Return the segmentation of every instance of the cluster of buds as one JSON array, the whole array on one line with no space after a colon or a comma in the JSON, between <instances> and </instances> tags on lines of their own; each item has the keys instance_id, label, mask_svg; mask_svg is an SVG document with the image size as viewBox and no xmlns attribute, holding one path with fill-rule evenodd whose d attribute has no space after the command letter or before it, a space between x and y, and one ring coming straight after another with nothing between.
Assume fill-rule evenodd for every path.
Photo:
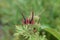
<instances>
[{"instance_id":1,"label":"cluster of buds","mask_svg":"<svg viewBox=\"0 0 60 40\"><path fill-rule=\"evenodd\" d=\"M22 12L22 14L23 18L22 23L27 25L28 24L32 24L32 25L37 23L39 19L39 16L34 16L34 12L32 11L31 17L30 15L29 18L26 18L23 14ZM33 28L33 31L34 33L38 31L37 30L36 28Z\"/></svg>"},{"instance_id":2,"label":"cluster of buds","mask_svg":"<svg viewBox=\"0 0 60 40\"><path fill-rule=\"evenodd\" d=\"M32 12L32 16L29 20L29 18L25 18L23 14L22 15L24 19L23 19L22 23L25 24L34 24L35 23L34 18L34 12Z\"/></svg>"}]
</instances>

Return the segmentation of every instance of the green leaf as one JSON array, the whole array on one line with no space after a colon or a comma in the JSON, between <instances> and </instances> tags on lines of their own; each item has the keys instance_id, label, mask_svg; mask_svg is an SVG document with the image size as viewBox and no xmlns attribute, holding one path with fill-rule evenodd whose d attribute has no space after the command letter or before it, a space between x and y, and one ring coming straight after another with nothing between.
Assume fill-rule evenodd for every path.
<instances>
[{"instance_id":1,"label":"green leaf","mask_svg":"<svg viewBox=\"0 0 60 40\"><path fill-rule=\"evenodd\" d=\"M60 40L60 33L55 30L52 28L46 28L43 30L45 30L50 33L54 36L59 40Z\"/></svg>"}]
</instances>

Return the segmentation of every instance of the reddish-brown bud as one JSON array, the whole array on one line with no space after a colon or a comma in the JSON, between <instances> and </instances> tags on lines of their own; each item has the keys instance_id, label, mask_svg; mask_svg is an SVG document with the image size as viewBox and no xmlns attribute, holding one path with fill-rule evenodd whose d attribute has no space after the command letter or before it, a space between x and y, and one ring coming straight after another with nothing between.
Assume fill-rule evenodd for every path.
<instances>
[{"instance_id":1,"label":"reddish-brown bud","mask_svg":"<svg viewBox=\"0 0 60 40\"><path fill-rule=\"evenodd\" d=\"M35 22L33 19L30 23L30 24L34 24Z\"/></svg>"},{"instance_id":2,"label":"reddish-brown bud","mask_svg":"<svg viewBox=\"0 0 60 40\"><path fill-rule=\"evenodd\" d=\"M27 19L22 21L24 25L25 24L29 24L29 19L27 17Z\"/></svg>"}]
</instances>

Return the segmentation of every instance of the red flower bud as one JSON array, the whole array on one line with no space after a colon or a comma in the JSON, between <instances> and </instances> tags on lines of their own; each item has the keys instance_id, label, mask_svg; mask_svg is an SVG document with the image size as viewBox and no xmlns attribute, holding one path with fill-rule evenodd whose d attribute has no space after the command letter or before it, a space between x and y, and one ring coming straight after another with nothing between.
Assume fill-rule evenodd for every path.
<instances>
[{"instance_id":1,"label":"red flower bud","mask_svg":"<svg viewBox=\"0 0 60 40\"><path fill-rule=\"evenodd\" d=\"M34 24L35 23L33 19L30 23L30 24Z\"/></svg>"},{"instance_id":2,"label":"red flower bud","mask_svg":"<svg viewBox=\"0 0 60 40\"><path fill-rule=\"evenodd\" d=\"M26 22L26 24L29 24L29 19L27 17Z\"/></svg>"},{"instance_id":3,"label":"red flower bud","mask_svg":"<svg viewBox=\"0 0 60 40\"><path fill-rule=\"evenodd\" d=\"M29 19L27 17L27 19L22 21L24 25L25 24L29 24Z\"/></svg>"}]
</instances>

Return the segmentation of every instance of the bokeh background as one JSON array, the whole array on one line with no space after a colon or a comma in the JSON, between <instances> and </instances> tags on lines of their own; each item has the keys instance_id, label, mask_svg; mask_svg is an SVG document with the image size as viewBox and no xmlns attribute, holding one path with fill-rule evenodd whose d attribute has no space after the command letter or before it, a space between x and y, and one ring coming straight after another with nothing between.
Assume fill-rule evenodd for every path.
<instances>
[{"instance_id":1,"label":"bokeh background","mask_svg":"<svg viewBox=\"0 0 60 40\"><path fill-rule=\"evenodd\" d=\"M47 39L46 40L60 40L60 0L0 0L0 40L14 40L14 36L13 36L16 31L15 29L16 29L15 25L21 26L20 25L22 25L22 16L21 13L24 13L25 14L25 17L29 17L30 14L31 14L32 9L34 10L34 13L36 16L39 16L40 20L39 20L40 25L42 25L43 26L44 25L45 27L43 27L44 32L47 31L47 33L46 33L47 35L46 36L47 36ZM42 38L37 40L45 40L45 39ZM33 37L30 39L33 40ZM19 40L22 40L22 39L19 39ZM48 27L47 29L46 27ZM23 40L25 40L24 38ZM48 26L47 25L48 25ZM45 29L46 28L46 29ZM22 31L21 31L22 32ZM28 32L27 32L28 33ZM27 40L27 39L26 39Z\"/></svg>"}]
</instances>

